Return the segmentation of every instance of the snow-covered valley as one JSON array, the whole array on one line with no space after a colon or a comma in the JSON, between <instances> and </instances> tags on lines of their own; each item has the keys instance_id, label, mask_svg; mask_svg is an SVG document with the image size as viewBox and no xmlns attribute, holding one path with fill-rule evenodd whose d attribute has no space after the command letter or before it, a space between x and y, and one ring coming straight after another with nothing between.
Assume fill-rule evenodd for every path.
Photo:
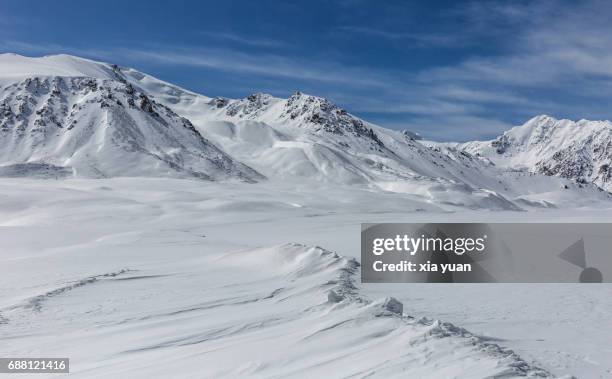
<instances>
[{"instance_id":1,"label":"snow-covered valley","mask_svg":"<svg viewBox=\"0 0 612 379\"><path fill-rule=\"evenodd\" d=\"M563 174L564 170L537 170L531 153L515 140L507 146L511 164L487 142L440 144L421 141L417 134L386 129L355 117L329 100L297 92L285 99L257 93L242 99L213 98L196 94L128 68L62 55L31 58L6 53L0 56L0 335L0 356L70 356L72 377L408 377L414 378L557 377L612 377L609 316L612 312L611 285L452 285L436 284L372 285L359 283L360 223L384 222L611 222L612 199L601 176ZM597 158L586 168L607 165L606 146L585 144L583 159ZM584 133L604 133L593 124ZM542 133L540 122L526 134ZM545 150L546 160L556 153Z\"/></svg>"},{"instance_id":2,"label":"snow-covered valley","mask_svg":"<svg viewBox=\"0 0 612 379\"><path fill-rule=\"evenodd\" d=\"M71 356L71 376L84 377L243 377L362 376L385 377L480 377L538 375L605 377L610 374L611 351L604 346L611 336L607 325L612 287L580 285L361 285L356 258L359 253L359 222L439 220L492 221L609 220L609 210L581 209L569 212L552 209L535 212L500 212L460 211L452 206L421 212L418 201L408 195L372 192L366 189L329 187L316 190L278 184L207 184L189 179L125 179L51 180L8 179L1 182L2 260L0 307L3 356ZM403 302L403 316L384 302L390 295Z\"/></svg>"}]
</instances>

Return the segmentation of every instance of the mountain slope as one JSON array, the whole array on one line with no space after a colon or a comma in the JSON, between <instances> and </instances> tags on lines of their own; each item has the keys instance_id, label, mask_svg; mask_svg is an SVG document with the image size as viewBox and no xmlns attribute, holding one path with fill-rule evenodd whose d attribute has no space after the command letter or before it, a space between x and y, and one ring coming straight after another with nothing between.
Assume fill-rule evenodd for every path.
<instances>
[{"instance_id":1,"label":"mountain slope","mask_svg":"<svg viewBox=\"0 0 612 379\"><path fill-rule=\"evenodd\" d=\"M565 179L531 175L498 167L463 150L450 146L426 146L412 133L389 130L360 119L325 99L297 92L285 100L265 94L254 94L243 99L209 98L197 100L197 96L180 94L174 99L166 97L167 105L192 120L201 133L236 158L248 164L270 178L286 181L312 180L340 185L358 184L381 190L416 194L429 202L456 205L472 208L509 209L517 210L524 206L549 206L570 201L575 203L605 196L590 187L581 188Z\"/></svg>"},{"instance_id":2,"label":"mountain slope","mask_svg":"<svg viewBox=\"0 0 612 379\"><path fill-rule=\"evenodd\" d=\"M136 88L121 75L117 67L64 56L29 58L4 54L0 59L0 174L15 176L30 175L95 177L118 176L165 176L194 177L211 180L235 178L252 181L262 178L257 172L231 158L199 134L190 121L178 115L169 108L155 101L141 88Z\"/></svg>"},{"instance_id":3,"label":"mountain slope","mask_svg":"<svg viewBox=\"0 0 612 379\"><path fill-rule=\"evenodd\" d=\"M30 58L10 54L0 56L0 155L0 175L91 176L170 176L255 181L266 177L271 180L346 185L360 185L371 189L414 194L426 202L472 208L518 210L526 206L548 207L567 202L578 204L597 200L604 196L588 186L579 186L566 179L532 175L497 166L454 146L428 146L412 133L389 130L360 119L326 99L297 92L285 99L259 93L240 99L212 98L191 92L132 69L65 55Z\"/></svg>"},{"instance_id":4,"label":"mountain slope","mask_svg":"<svg viewBox=\"0 0 612 379\"><path fill-rule=\"evenodd\" d=\"M523 125L509 130L493 141L475 142L464 143L460 147L466 151L483 156L501 166L520 168L524 168L532 172L571 179L579 183L593 183L608 191L612 190L612 171L610 167L612 160L612 123L608 121L595 121L581 120L576 122L569 120L559 120L549 116L536 116Z\"/></svg>"}]
</instances>

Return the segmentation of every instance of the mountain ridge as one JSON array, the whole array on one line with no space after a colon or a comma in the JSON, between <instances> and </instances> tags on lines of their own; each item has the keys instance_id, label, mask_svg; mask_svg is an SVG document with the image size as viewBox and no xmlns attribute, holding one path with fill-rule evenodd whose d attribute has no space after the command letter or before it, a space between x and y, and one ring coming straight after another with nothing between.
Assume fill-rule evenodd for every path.
<instances>
[{"instance_id":1,"label":"mountain ridge","mask_svg":"<svg viewBox=\"0 0 612 379\"><path fill-rule=\"evenodd\" d=\"M417 134L387 129L360 119L327 99L297 92L285 99L258 93L239 99L203 96L130 68L64 55L29 58L16 55L2 55L0 61L0 100L0 141L4 154L0 154L0 174L27 171L28 166L44 170L53 166L68 176L104 177L109 176L162 176L193 177L212 180L238 179L249 182L264 180L329 182L341 185L360 184L375 190L410 193L429 201L473 208L520 210L522 206L548 206L567 198L601 196L586 184L578 186L563 178L532 177L500 166L469 152L465 146L426 146Z\"/></svg>"},{"instance_id":2,"label":"mountain ridge","mask_svg":"<svg viewBox=\"0 0 612 379\"><path fill-rule=\"evenodd\" d=\"M612 160L612 122L607 120L595 121L583 119L576 121L565 119L559 119L546 115L539 115L529 120L524 124L513 128L505 132L500 136L490 141L476 141L459 144L460 148L470 153L484 157L501 166L508 167L521 167L529 171L550 176L557 176L573 180L581 184L592 183L603 189L608 191L612 190L612 171L610 167Z\"/></svg>"},{"instance_id":3,"label":"mountain ridge","mask_svg":"<svg viewBox=\"0 0 612 379\"><path fill-rule=\"evenodd\" d=\"M35 75L31 72L16 72L20 68L5 70L7 62L3 59L0 66L4 70L0 80L0 136L2 171L15 176L65 176L96 177L119 176L163 176L192 177L209 180L236 179L251 182L264 178L254 170L234 160L203 137L188 120L152 98L143 90L135 87L112 66L65 56L54 56L50 59L81 63L88 62L86 66L62 65L58 68L45 61L41 70L44 75ZM9 55L9 66L24 57Z\"/></svg>"}]
</instances>

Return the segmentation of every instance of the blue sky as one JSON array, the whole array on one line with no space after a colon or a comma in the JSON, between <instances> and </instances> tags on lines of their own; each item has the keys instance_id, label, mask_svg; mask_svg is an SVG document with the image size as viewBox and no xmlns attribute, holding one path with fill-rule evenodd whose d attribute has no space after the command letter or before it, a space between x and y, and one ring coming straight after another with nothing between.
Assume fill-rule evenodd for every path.
<instances>
[{"instance_id":1,"label":"blue sky","mask_svg":"<svg viewBox=\"0 0 612 379\"><path fill-rule=\"evenodd\" d=\"M68 53L133 67L168 81L209 96L244 97L254 92L266 92L284 98L296 90L329 98L358 116L390 128L415 130L427 137L442 140L463 140L489 138L538 114L549 114L561 118L611 119L612 113L610 104L612 81L612 3L603 1L477 2L439 1L264 1L70 1L66 0L44 1L3 0L0 4L0 51L35 56L58 53Z\"/></svg>"}]
</instances>

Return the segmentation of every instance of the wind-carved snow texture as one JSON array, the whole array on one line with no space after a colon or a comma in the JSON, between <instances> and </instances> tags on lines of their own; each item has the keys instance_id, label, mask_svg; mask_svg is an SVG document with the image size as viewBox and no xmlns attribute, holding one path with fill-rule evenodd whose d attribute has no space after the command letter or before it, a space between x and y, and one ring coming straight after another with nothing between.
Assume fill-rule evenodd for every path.
<instances>
[{"instance_id":1,"label":"wind-carved snow texture","mask_svg":"<svg viewBox=\"0 0 612 379\"><path fill-rule=\"evenodd\" d=\"M41 295L34 296L33 298L29 299L23 307L29 309L40 312L45 301L49 300L53 297L63 294L68 291L93 283L105 278L112 278L130 271L127 269L123 269L115 272L97 275L75 281L66 285L49 291Z\"/></svg>"},{"instance_id":2,"label":"wind-carved snow texture","mask_svg":"<svg viewBox=\"0 0 612 379\"><path fill-rule=\"evenodd\" d=\"M347 256L359 257L359 221L383 222L391 219L417 222L514 221L609 218L609 204L604 202L574 210L550 209L537 212L471 212L454 205L426 203L416 195L323 184L304 188L298 184L263 182L254 185L159 178L70 179L59 181L21 179L0 180L1 243L0 266L0 339L11 343L0 344L0 356L43 356L50 351L71 358L71 377L343 377L348 375L382 377L441 377L484 378L510 371L509 376L535 375L539 366L556 374L605 375L609 370L610 352L600 348L609 340L608 329L602 328L610 313L609 292L554 284L552 297L542 284L530 286L440 286L412 284L409 292L405 286L360 285L358 263ZM92 281L93 277L126 269L130 271ZM469 333L434 319L444 319L474 332ZM28 305L34 299L44 299L38 312ZM528 365L522 364L506 347L515 352Z\"/></svg>"},{"instance_id":3,"label":"wind-carved snow texture","mask_svg":"<svg viewBox=\"0 0 612 379\"><path fill-rule=\"evenodd\" d=\"M348 259L322 248L291 243L273 247L222 254L182 266L170 265L171 275L160 275L160 267L151 273L123 270L91 277L35 297L31 307L9 309L7 313L24 312L36 307L36 318L28 317L28 329L22 329L23 319L17 317L15 326L10 319L1 329L5 337L18 338L17 347L40 341L27 331L52 330L54 351L61 351L85 339L97 341L84 351L71 351L71 375L76 377L99 376L115 376L144 377L170 375L174 377L303 377L306 372L312 377L444 377L450 374L459 377L551 377L546 371L527 363L512 351L487 342L452 324L422 318L416 319L402 312L402 304L393 298L371 301L361 296L355 280L360 266L354 258ZM113 295L112 301L97 301L104 293ZM96 329L79 331L84 325L96 325ZM52 348L43 344L34 349ZM172 288L166 286L170 279L174 284ZM173 288L183 289L178 294Z\"/></svg>"},{"instance_id":4,"label":"wind-carved snow texture","mask_svg":"<svg viewBox=\"0 0 612 379\"><path fill-rule=\"evenodd\" d=\"M134 70L64 55L35 58L0 55L0 175L12 177L2 180L2 274L0 278L0 335L12 343L0 345L0 356L48 355L49 350L71 358L71 376L130 377L346 377L487 377L550 376L547 372L506 349L452 324L408 316L420 312L410 306L422 295L397 291L372 302L354 278L359 269L357 262L319 248L281 242L299 241L341 248L346 255L358 254L353 232L359 221L414 220L425 211L428 219L467 221L460 215L470 212L469 220L495 217L521 221L519 212L489 213L470 210L541 211L544 218L562 219L586 210L609 209L610 195L574 175L586 175L593 152L604 161L607 151L604 139L593 149L585 142L577 165L555 164L573 159L563 148L551 152L552 161L530 171L513 164L506 168L494 159L521 150L511 135L497 142L468 145L428 143L413 133L388 130L360 119L325 99L297 92L286 100L259 93L240 100L212 98L190 92ZM587 358L563 341L547 341L544 346L520 351L533 359L546 358L547 367L565 373L576 367L589 373L611 372L604 363L610 353L589 347ZM463 322L465 304L454 298L441 304L460 310L444 315ZM608 308L586 314L579 300L570 309L599 323ZM421 303L421 307L435 307L440 290ZM604 338L601 332L581 326L591 339ZM65 178L61 181L32 181L15 177ZM258 183L252 186L225 182L234 179ZM488 160L480 150L485 146L495 151ZM175 178L199 178L218 182L206 183ZM541 322L556 318L550 309ZM508 296L512 304L522 303L522 298ZM603 164L592 172L605 173ZM528 331L539 334L543 326ZM470 295L483 291L472 287ZM136 271L121 272L123 266Z\"/></svg>"}]
</instances>

